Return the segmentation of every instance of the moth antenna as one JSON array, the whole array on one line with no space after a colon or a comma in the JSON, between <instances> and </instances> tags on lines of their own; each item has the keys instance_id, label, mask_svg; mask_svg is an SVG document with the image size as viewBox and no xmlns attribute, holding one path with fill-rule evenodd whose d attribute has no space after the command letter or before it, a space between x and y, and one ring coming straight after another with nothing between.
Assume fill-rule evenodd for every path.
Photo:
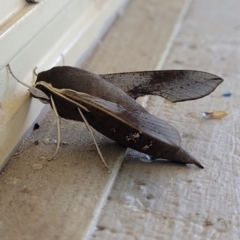
<instances>
[{"instance_id":1,"label":"moth antenna","mask_svg":"<svg viewBox=\"0 0 240 240\"><path fill-rule=\"evenodd\" d=\"M23 82L16 77L13 73L11 69L9 64L6 66L9 71L9 72L13 78L19 82L21 84L28 88L29 92L35 97L43 100L47 100L48 101L49 99L47 95L43 92L35 87L33 87Z\"/></svg>"},{"instance_id":2,"label":"moth antenna","mask_svg":"<svg viewBox=\"0 0 240 240\"><path fill-rule=\"evenodd\" d=\"M38 74L36 70L37 70L37 67L35 67L33 71L34 75L37 76L38 76Z\"/></svg>"},{"instance_id":3,"label":"moth antenna","mask_svg":"<svg viewBox=\"0 0 240 240\"><path fill-rule=\"evenodd\" d=\"M65 65L65 58L63 54L62 53L60 54L62 61L64 67Z\"/></svg>"},{"instance_id":4,"label":"moth antenna","mask_svg":"<svg viewBox=\"0 0 240 240\"><path fill-rule=\"evenodd\" d=\"M83 114L80 108L78 108L78 110L82 118L85 123L86 126L92 137L98 153L104 165L108 170L110 172L111 172L106 162L103 157L101 152L98 146L94 136L93 133L92 129L91 128Z\"/></svg>"},{"instance_id":5,"label":"moth antenna","mask_svg":"<svg viewBox=\"0 0 240 240\"><path fill-rule=\"evenodd\" d=\"M52 104L52 107L54 111L56 117L57 123L58 137L57 146L55 151L53 155L50 159L48 159L49 161L53 159L58 153L60 148L61 137L60 130L60 119L57 111L56 108L54 101L52 97L52 95L50 95L50 99Z\"/></svg>"},{"instance_id":6,"label":"moth antenna","mask_svg":"<svg viewBox=\"0 0 240 240\"><path fill-rule=\"evenodd\" d=\"M12 77L16 80L23 85L28 88L29 88L33 87L23 82L16 77L13 73L11 69L9 64L8 63L7 67Z\"/></svg>"}]
</instances>

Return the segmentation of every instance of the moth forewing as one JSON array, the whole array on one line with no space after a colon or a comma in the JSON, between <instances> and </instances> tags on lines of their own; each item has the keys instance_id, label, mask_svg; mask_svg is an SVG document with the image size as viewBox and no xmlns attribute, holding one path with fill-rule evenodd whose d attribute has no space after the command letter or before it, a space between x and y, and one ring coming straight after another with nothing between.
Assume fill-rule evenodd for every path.
<instances>
[{"instance_id":1,"label":"moth forewing","mask_svg":"<svg viewBox=\"0 0 240 240\"><path fill-rule=\"evenodd\" d=\"M149 124L144 124L145 121L151 121L152 119L150 114L145 114L144 119L141 115L144 113L130 113L123 107L117 104L98 98L88 95L83 95L69 89L65 89L62 93L69 98L80 103L88 108L89 112L85 114L88 121L95 129L111 139L121 144L122 145L150 155L156 158L163 158L183 163L192 163L202 167L202 165L194 158L181 148L179 138L178 131L173 142L171 138L172 133L164 135L154 132L148 128ZM165 123L161 128L168 127L168 124Z\"/></svg>"},{"instance_id":2,"label":"moth forewing","mask_svg":"<svg viewBox=\"0 0 240 240\"><path fill-rule=\"evenodd\" d=\"M153 134L157 133L163 140L174 143L176 145L180 145L181 139L179 134L177 130L165 121L157 117L146 112L131 112L122 106L118 104L112 103L108 101L87 94L83 94L69 89L64 89L61 93L66 97L73 100L73 101L78 102L84 103L91 107L96 108L106 114L133 127L141 129L146 129Z\"/></svg>"},{"instance_id":3,"label":"moth forewing","mask_svg":"<svg viewBox=\"0 0 240 240\"><path fill-rule=\"evenodd\" d=\"M125 124L134 129L136 129L136 131L143 132L145 127L144 128L144 123L145 119L141 117L143 114L146 116L151 117L153 116L149 114L140 113L132 113L130 112L122 106L118 104L113 103L87 94L84 95L75 91L73 91L69 89L63 89L62 94L76 102L81 102L82 106L83 104L88 106L89 112L93 112L93 110L96 110L101 112L107 116L111 117L111 119L116 119L124 124ZM168 136L164 135L159 132L158 133L158 137L161 137L163 142L165 142L169 144L173 144L177 142L168 139ZM147 128L148 132L152 134L153 135L155 135L155 132ZM164 121L164 126L165 128L169 127L173 128L165 122ZM174 129L175 131L175 135L177 132L177 136L179 136L177 131ZM160 121L162 119L156 118ZM176 144L176 145L181 142L180 141ZM109 121L110 123L110 118Z\"/></svg>"}]
</instances>

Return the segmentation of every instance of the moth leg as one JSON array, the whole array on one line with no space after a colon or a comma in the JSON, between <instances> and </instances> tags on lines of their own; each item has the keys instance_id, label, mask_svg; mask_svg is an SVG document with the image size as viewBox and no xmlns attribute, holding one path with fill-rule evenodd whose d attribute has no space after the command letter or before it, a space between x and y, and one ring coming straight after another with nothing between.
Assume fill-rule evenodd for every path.
<instances>
[{"instance_id":1,"label":"moth leg","mask_svg":"<svg viewBox=\"0 0 240 240\"><path fill-rule=\"evenodd\" d=\"M98 153L104 165L108 170L110 173L110 170L106 162L103 157L101 152L98 146L94 136L93 133L93 132L90 125L88 123L82 112L80 108L78 108L78 110L82 118L85 123L86 126L92 137Z\"/></svg>"},{"instance_id":2,"label":"moth leg","mask_svg":"<svg viewBox=\"0 0 240 240\"><path fill-rule=\"evenodd\" d=\"M53 109L56 117L57 123L58 137L57 146L55 151L53 155L49 160L48 158L49 162L51 160L57 155L60 148L61 137L60 130L60 119L57 111L56 108L54 101L52 97L52 96L51 94L50 98L52 106Z\"/></svg>"},{"instance_id":3,"label":"moth leg","mask_svg":"<svg viewBox=\"0 0 240 240\"><path fill-rule=\"evenodd\" d=\"M19 155L24 149L25 141L26 140L23 140L19 148L15 154L13 155L15 156Z\"/></svg>"}]
</instances>

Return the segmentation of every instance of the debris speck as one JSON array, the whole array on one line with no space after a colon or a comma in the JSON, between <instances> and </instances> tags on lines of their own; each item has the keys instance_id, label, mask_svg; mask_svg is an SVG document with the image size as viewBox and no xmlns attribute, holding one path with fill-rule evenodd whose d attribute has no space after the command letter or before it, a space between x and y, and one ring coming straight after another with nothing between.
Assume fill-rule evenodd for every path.
<instances>
[{"instance_id":1,"label":"debris speck","mask_svg":"<svg viewBox=\"0 0 240 240\"><path fill-rule=\"evenodd\" d=\"M9 185L15 185L21 182L21 180L15 177L10 177L10 178L4 181L4 183L5 183Z\"/></svg>"},{"instance_id":2,"label":"debris speck","mask_svg":"<svg viewBox=\"0 0 240 240\"><path fill-rule=\"evenodd\" d=\"M228 115L227 114L225 111L216 111L214 112L202 112L202 116L207 119L220 119Z\"/></svg>"},{"instance_id":3,"label":"debris speck","mask_svg":"<svg viewBox=\"0 0 240 240\"><path fill-rule=\"evenodd\" d=\"M34 130L36 130L40 128L40 125L37 123L35 123L33 129Z\"/></svg>"},{"instance_id":4,"label":"debris speck","mask_svg":"<svg viewBox=\"0 0 240 240\"><path fill-rule=\"evenodd\" d=\"M54 144L58 142L54 139L49 138L45 138L43 141L45 145L46 143L46 145L54 143Z\"/></svg>"},{"instance_id":5,"label":"debris speck","mask_svg":"<svg viewBox=\"0 0 240 240\"><path fill-rule=\"evenodd\" d=\"M42 164L34 164L32 165L33 169L37 170L42 169L43 165L42 167Z\"/></svg>"}]
</instances>

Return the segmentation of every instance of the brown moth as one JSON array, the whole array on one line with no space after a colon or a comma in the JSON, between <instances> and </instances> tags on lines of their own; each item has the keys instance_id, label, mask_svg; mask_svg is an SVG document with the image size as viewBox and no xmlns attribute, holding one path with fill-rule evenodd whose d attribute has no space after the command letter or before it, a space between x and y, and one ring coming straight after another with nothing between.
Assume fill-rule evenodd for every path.
<instances>
[{"instance_id":1,"label":"brown moth","mask_svg":"<svg viewBox=\"0 0 240 240\"><path fill-rule=\"evenodd\" d=\"M90 131L90 126L107 137L120 144L127 147L149 155L155 159L161 158L186 164L194 164L202 168L204 167L192 156L181 147L181 139L177 130L165 121L151 114L135 101L137 97L149 94L158 95L172 102L184 101L197 99L205 96L211 93L223 80L218 76L205 72L189 70L173 70L151 71L118 73L98 75L79 68L67 66L53 68L39 73L34 87L29 88L32 96L38 98L43 101L50 103L56 114L63 118L72 120L85 122ZM99 154L107 168L107 165L99 152Z\"/></svg>"}]
</instances>

